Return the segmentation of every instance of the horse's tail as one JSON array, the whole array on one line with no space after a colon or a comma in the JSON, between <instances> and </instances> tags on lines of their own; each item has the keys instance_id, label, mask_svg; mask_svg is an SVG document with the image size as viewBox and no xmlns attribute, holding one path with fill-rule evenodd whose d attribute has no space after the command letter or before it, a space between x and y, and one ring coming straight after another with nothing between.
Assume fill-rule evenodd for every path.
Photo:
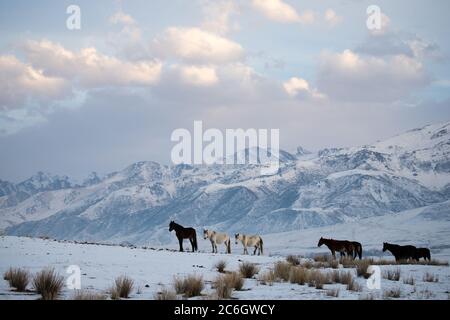
<instances>
[{"instance_id":1,"label":"horse's tail","mask_svg":"<svg viewBox=\"0 0 450 320\"><path fill-rule=\"evenodd\" d=\"M261 255L263 255L263 240L260 236L260 247Z\"/></svg>"},{"instance_id":2,"label":"horse's tail","mask_svg":"<svg viewBox=\"0 0 450 320\"><path fill-rule=\"evenodd\" d=\"M198 251L197 240L196 232L194 228L194 232L193 241L194 251Z\"/></svg>"},{"instance_id":3,"label":"horse's tail","mask_svg":"<svg viewBox=\"0 0 450 320\"><path fill-rule=\"evenodd\" d=\"M229 236L227 243L227 253L230 254L231 254L231 239Z\"/></svg>"}]
</instances>

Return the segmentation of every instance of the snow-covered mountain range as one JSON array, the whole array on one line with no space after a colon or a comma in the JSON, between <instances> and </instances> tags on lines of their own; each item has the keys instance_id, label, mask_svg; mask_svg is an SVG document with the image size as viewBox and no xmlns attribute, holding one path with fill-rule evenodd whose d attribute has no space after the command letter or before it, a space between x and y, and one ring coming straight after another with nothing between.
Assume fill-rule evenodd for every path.
<instances>
[{"instance_id":1,"label":"snow-covered mountain range","mask_svg":"<svg viewBox=\"0 0 450 320\"><path fill-rule=\"evenodd\" d=\"M299 147L296 153L281 152L280 172L270 176L261 175L259 165L219 166L191 166L187 165L167 166L152 162L138 162L120 171L101 177L93 173L81 184L74 184L69 178L40 173L18 184L0 180L0 227L9 235L49 236L60 239L67 239L141 243L163 243L174 237L167 230L168 220L175 220L181 224L200 228L211 227L230 232L273 233L325 226L377 216L390 215L413 209L426 207L427 218L449 220L450 180L450 122L420 128L371 145L348 148L325 149L315 153L308 152Z\"/></svg>"}]
</instances>

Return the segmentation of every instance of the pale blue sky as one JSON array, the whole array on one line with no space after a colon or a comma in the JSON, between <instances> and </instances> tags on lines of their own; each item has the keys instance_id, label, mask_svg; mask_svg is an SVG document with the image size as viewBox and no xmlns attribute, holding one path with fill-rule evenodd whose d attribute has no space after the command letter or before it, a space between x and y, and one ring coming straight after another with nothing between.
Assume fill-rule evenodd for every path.
<instances>
[{"instance_id":1,"label":"pale blue sky","mask_svg":"<svg viewBox=\"0 0 450 320\"><path fill-rule=\"evenodd\" d=\"M118 1L1 1L0 5L0 68L4 75L0 77L0 179L19 181L39 170L81 178L94 170L102 173L120 169L134 161L151 160L170 163L170 132L179 127L192 128L193 120L203 120L207 127L230 128L280 128L282 148L292 151L298 144L315 151L324 147L366 144L426 123L450 120L450 45L448 40L450 1L359 1L355 0L321 1L269 0L286 6L300 18L275 17L256 0L190 1L148 1L140 0ZM366 8L372 4L378 5L389 21L380 34L373 34L366 27ZM71 31L66 28L66 7L75 3L81 7L81 30ZM184 51L191 40L220 49L206 55L190 56ZM288 91L290 78L305 80L309 89L296 86ZM110 18L118 13L130 19L114 24ZM328 9L338 16L332 22L324 17ZM300 21L305 12L313 12L312 21ZM31 82L23 80L34 71L40 75ZM95 48L95 54L87 53L86 48Z\"/></svg>"}]
</instances>

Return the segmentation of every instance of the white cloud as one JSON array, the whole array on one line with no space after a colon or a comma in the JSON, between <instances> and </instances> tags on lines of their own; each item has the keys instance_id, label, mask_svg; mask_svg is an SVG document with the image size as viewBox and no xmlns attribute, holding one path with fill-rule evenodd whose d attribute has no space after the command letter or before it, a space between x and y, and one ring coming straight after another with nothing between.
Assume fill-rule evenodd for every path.
<instances>
[{"instance_id":1,"label":"white cloud","mask_svg":"<svg viewBox=\"0 0 450 320\"><path fill-rule=\"evenodd\" d=\"M322 53L318 76L318 88L328 96L332 98L343 100L354 100L366 102L373 101L383 102L390 101L394 101L406 97L416 90L421 88L429 83L429 79L422 64L417 60L411 57L404 55L396 55L382 58L378 57L359 55L350 50L346 50L341 53Z\"/></svg>"},{"instance_id":2,"label":"white cloud","mask_svg":"<svg viewBox=\"0 0 450 320\"><path fill-rule=\"evenodd\" d=\"M319 98L321 99L326 97L315 89L312 89L307 81L301 78L296 77L292 77L287 81L283 83L283 87L287 94L292 97L311 98Z\"/></svg>"},{"instance_id":3,"label":"white cloud","mask_svg":"<svg viewBox=\"0 0 450 320\"><path fill-rule=\"evenodd\" d=\"M174 56L190 62L211 63L219 63L240 60L243 56L244 51L241 45L226 38L210 32L195 27L189 28L169 27L162 36L154 40L153 46L156 53L165 56Z\"/></svg>"},{"instance_id":4,"label":"white cloud","mask_svg":"<svg viewBox=\"0 0 450 320\"><path fill-rule=\"evenodd\" d=\"M72 79L83 87L120 86L125 86L134 85L143 86L152 85L158 82L162 67L162 63L158 61L144 61L130 62L102 54L92 47L82 49L78 52L71 51L58 44L45 40L40 41L28 41L24 47L25 52L29 61L35 66L43 70L45 74Z\"/></svg>"},{"instance_id":5,"label":"white cloud","mask_svg":"<svg viewBox=\"0 0 450 320\"><path fill-rule=\"evenodd\" d=\"M8 55L0 56L0 109L7 110L22 108L26 107L31 100L35 102L46 102L55 99L61 99L70 93L69 85L63 78L54 76L45 75L42 70L37 69L30 65L21 62L14 56Z\"/></svg>"},{"instance_id":6,"label":"white cloud","mask_svg":"<svg viewBox=\"0 0 450 320\"><path fill-rule=\"evenodd\" d=\"M135 25L134 24L136 23L134 19L129 15L121 11L119 11L112 15L109 20L111 24Z\"/></svg>"},{"instance_id":7,"label":"white cloud","mask_svg":"<svg viewBox=\"0 0 450 320\"><path fill-rule=\"evenodd\" d=\"M332 27L337 25L342 22L343 18L337 14L334 10L329 8L325 11L324 18L328 25L332 26Z\"/></svg>"},{"instance_id":8,"label":"white cloud","mask_svg":"<svg viewBox=\"0 0 450 320\"><path fill-rule=\"evenodd\" d=\"M312 11L308 10L301 14L300 14L290 5L286 3L281 0L253 0L252 5L265 16L270 19L274 21L286 23L297 23L297 22L309 24L314 22L314 14Z\"/></svg>"},{"instance_id":9,"label":"white cloud","mask_svg":"<svg viewBox=\"0 0 450 320\"><path fill-rule=\"evenodd\" d=\"M195 66L184 66L180 67L180 75L183 82L189 84L197 86L210 86L216 84L219 80L217 76L216 71L214 67L206 66Z\"/></svg>"},{"instance_id":10,"label":"white cloud","mask_svg":"<svg viewBox=\"0 0 450 320\"><path fill-rule=\"evenodd\" d=\"M232 1L228 0L224 1L219 1L215 0L208 3L204 6L203 11L205 17L201 27L204 30L215 33L220 35L224 35L233 30L237 30L239 27L236 21L231 21L231 16L239 12L236 4Z\"/></svg>"}]
</instances>

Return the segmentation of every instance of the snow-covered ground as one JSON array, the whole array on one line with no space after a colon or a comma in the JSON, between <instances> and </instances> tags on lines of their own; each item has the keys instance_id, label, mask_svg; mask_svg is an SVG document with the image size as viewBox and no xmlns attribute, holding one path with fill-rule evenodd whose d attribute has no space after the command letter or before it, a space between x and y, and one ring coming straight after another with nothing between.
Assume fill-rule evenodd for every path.
<instances>
[{"instance_id":1,"label":"snow-covered ground","mask_svg":"<svg viewBox=\"0 0 450 320\"><path fill-rule=\"evenodd\" d=\"M32 238L4 236L0 238L0 270L2 274L10 267L22 267L34 273L46 267L52 267L62 275L68 276L65 271L69 265L78 265L81 270L81 288L104 293L111 285L116 277L125 274L134 280L136 286L130 299L153 299L154 295L164 286L171 287L175 276L194 274L201 274L207 285L203 291L204 296L212 294L211 283L218 274L214 267L215 263L220 260L227 260L226 270L235 271L243 260L258 264L261 272L273 267L274 263L283 260L288 253L301 253L305 255L327 251L323 248L319 249L312 244L304 245L298 250L305 239L299 238L294 242L294 233L289 234L269 235L265 238L265 256L246 256L240 255L242 248L233 244L233 254L209 254L209 242L199 238L200 252L194 253L187 252L181 253L167 249L176 249L176 244L171 245L166 248L135 248L66 242L62 242ZM344 285L337 284L327 285L321 290L310 287L287 283L275 283L271 286L264 285L255 279L246 279L243 291L234 291L232 297L238 299L334 299L326 295L327 289L340 288L339 299L359 299L369 297L382 298L385 290L401 288L401 299L448 299L450 290L450 267L443 266L401 265L401 281L381 280L381 290L369 290L366 285L366 280L360 277L356 279L362 288L361 292L349 292ZM37 299L39 295L29 292L24 294L11 291L6 280L1 279L0 284L0 299ZM424 282L423 277L426 272L438 276L439 282ZM448 261L449 255L444 250L439 253L433 254L434 258ZM73 292L65 287L62 298L69 299L73 296ZM404 284L403 279L414 277L415 285ZM382 272L388 269L396 269L398 266L381 266ZM356 273L355 269L344 269ZM225 248L219 248L219 252L223 252ZM317 233L325 230L316 230Z\"/></svg>"}]
</instances>

